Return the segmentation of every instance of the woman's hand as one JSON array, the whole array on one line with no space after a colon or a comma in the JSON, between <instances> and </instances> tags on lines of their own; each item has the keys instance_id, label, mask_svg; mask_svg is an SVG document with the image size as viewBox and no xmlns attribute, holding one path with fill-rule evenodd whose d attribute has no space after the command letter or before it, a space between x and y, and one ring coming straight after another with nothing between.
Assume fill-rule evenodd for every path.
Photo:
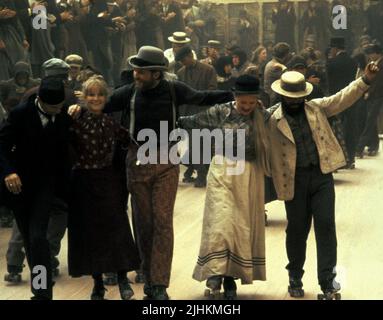
<instances>
[{"instance_id":1,"label":"woman's hand","mask_svg":"<svg viewBox=\"0 0 383 320\"><path fill-rule=\"evenodd\" d=\"M4 181L7 188L10 192L14 194L18 194L21 193L22 189L22 184L21 180L17 174L15 173L14 173L7 176L6 177Z\"/></svg>"},{"instance_id":2,"label":"woman's hand","mask_svg":"<svg viewBox=\"0 0 383 320\"><path fill-rule=\"evenodd\" d=\"M67 113L74 119L78 119L80 117L81 111L81 106L79 105L71 105L68 109Z\"/></svg>"}]
</instances>

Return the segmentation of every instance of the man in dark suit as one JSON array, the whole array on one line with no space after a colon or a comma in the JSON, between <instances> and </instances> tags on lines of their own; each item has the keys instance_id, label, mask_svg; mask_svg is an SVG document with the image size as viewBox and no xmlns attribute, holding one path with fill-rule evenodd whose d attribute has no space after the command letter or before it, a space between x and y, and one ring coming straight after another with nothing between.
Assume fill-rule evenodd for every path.
<instances>
[{"instance_id":1,"label":"man in dark suit","mask_svg":"<svg viewBox=\"0 0 383 320\"><path fill-rule=\"evenodd\" d=\"M0 129L0 170L1 182L5 184L7 201L14 213L17 224L23 237L28 262L31 272L32 299L52 299L52 273L49 244L47 238L50 204L56 198L66 198L70 173L69 148L69 128L71 124L71 119L62 109L65 98L64 84L61 80L47 78L42 81L37 95L33 95L24 103L16 107L11 111L7 120Z\"/></svg>"},{"instance_id":2,"label":"man in dark suit","mask_svg":"<svg viewBox=\"0 0 383 320\"><path fill-rule=\"evenodd\" d=\"M329 55L327 65L327 70L330 96L338 92L352 82L356 78L357 66L356 62L352 59L346 51L345 39L341 37L335 37L331 39ZM355 130L357 126L357 117L358 115L357 106L356 104L339 115L343 125L344 140L346 145L348 160L347 168L351 169L355 168L355 156L357 144L357 134Z\"/></svg>"}]
</instances>

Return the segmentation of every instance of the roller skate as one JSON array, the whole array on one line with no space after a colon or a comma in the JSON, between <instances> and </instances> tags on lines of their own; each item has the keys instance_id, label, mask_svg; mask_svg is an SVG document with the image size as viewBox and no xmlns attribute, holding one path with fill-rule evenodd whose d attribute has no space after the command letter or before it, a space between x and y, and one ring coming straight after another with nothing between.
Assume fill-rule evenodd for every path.
<instances>
[{"instance_id":1,"label":"roller skate","mask_svg":"<svg viewBox=\"0 0 383 320\"><path fill-rule=\"evenodd\" d=\"M290 278L289 281L288 291L290 295L290 297L295 298L303 298L304 296L303 284L301 280L301 279Z\"/></svg>"},{"instance_id":2,"label":"roller skate","mask_svg":"<svg viewBox=\"0 0 383 320\"><path fill-rule=\"evenodd\" d=\"M136 283L145 283L145 277L142 271L140 270L136 270L135 284Z\"/></svg>"},{"instance_id":3,"label":"roller skate","mask_svg":"<svg viewBox=\"0 0 383 320\"><path fill-rule=\"evenodd\" d=\"M4 281L15 284L21 283L22 279L22 277L20 273L14 273L13 272L6 274L4 277Z\"/></svg>"},{"instance_id":4,"label":"roller skate","mask_svg":"<svg viewBox=\"0 0 383 320\"><path fill-rule=\"evenodd\" d=\"M146 296L146 299L152 299L152 287L150 283L147 282L144 284L143 291Z\"/></svg>"},{"instance_id":5,"label":"roller skate","mask_svg":"<svg viewBox=\"0 0 383 320\"><path fill-rule=\"evenodd\" d=\"M117 274L115 273L105 273L104 284L105 285L109 286L113 286L117 285L118 281L117 278Z\"/></svg>"},{"instance_id":6,"label":"roller skate","mask_svg":"<svg viewBox=\"0 0 383 320\"><path fill-rule=\"evenodd\" d=\"M151 289L151 299L156 300L169 300L169 297L167 293L166 288L165 286L157 285L153 285Z\"/></svg>"},{"instance_id":7,"label":"roller skate","mask_svg":"<svg viewBox=\"0 0 383 320\"><path fill-rule=\"evenodd\" d=\"M206 283L207 288L204 293L205 297L207 297L211 299L218 299L220 298L220 294L222 283L222 276L213 276L209 278L208 279Z\"/></svg>"},{"instance_id":8,"label":"roller skate","mask_svg":"<svg viewBox=\"0 0 383 320\"><path fill-rule=\"evenodd\" d=\"M323 294L318 294L317 299L320 300L341 300L341 295L339 292L341 288L339 283L337 283L334 279L332 285L324 288L322 287Z\"/></svg>"},{"instance_id":9,"label":"roller skate","mask_svg":"<svg viewBox=\"0 0 383 320\"><path fill-rule=\"evenodd\" d=\"M235 300L237 297L237 287L235 281L233 277L224 277L223 288L224 286L224 298L228 300Z\"/></svg>"},{"instance_id":10,"label":"roller skate","mask_svg":"<svg viewBox=\"0 0 383 320\"><path fill-rule=\"evenodd\" d=\"M194 172L194 169L192 167L188 167L184 174L184 176L182 182L185 183L194 183L196 179L193 177L192 176Z\"/></svg>"},{"instance_id":11,"label":"roller skate","mask_svg":"<svg viewBox=\"0 0 383 320\"><path fill-rule=\"evenodd\" d=\"M95 284L95 285L92 291L91 296L91 300L107 300L104 297L107 290L103 285L101 285Z\"/></svg>"},{"instance_id":12,"label":"roller skate","mask_svg":"<svg viewBox=\"0 0 383 320\"><path fill-rule=\"evenodd\" d=\"M134 292L130 285L130 283L128 279L125 279L118 283L120 295L122 300L130 300L130 299L134 294Z\"/></svg>"}]
</instances>

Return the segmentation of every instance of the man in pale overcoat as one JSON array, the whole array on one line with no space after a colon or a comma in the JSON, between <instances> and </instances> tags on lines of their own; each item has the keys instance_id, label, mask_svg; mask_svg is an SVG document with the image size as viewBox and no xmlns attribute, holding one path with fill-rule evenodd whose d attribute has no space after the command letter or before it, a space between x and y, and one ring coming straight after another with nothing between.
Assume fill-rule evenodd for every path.
<instances>
[{"instance_id":1,"label":"man in pale overcoat","mask_svg":"<svg viewBox=\"0 0 383 320\"><path fill-rule=\"evenodd\" d=\"M328 296L333 298L335 293L340 290L340 285L335 282L337 257L337 244L335 222L335 193L332 173L346 164L345 158L341 148L331 129L327 119L347 109L366 93L378 70L378 66L369 64L366 68L365 76L356 80L340 91L332 96L308 101L304 100L312 92L312 85L306 81L303 75L294 71L284 73L281 78L272 84L272 89L281 96L281 102L269 109L271 115L267 122L271 148L271 168L273 181L279 200L284 200L287 215L288 225L286 231L286 246L289 263L286 268L289 273L289 292L292 297L302 297L304 294L302 280L306 249L306 243L313 218L317 248L318 270L318 278L321 289Z\"/></svg>"}]
</instances>

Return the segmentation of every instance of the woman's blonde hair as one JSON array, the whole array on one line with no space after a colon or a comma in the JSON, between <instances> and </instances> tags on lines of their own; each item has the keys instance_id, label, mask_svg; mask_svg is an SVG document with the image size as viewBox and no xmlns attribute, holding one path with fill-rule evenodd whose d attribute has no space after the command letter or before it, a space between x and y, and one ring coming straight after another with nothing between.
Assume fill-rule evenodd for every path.
<instances>
[{"instance_id":1,"label":"woman's blonde hair","mask_svg":"<svg viewBox=\"0 0 383 320\"><path fill-rule=\"evenodd\" d=\"M103 77L99 75L96 75L91 77L83 83L82 88L83 97L85 97L89 95L89 93L90 89L94 87L98 87L100 91L100 93L106 97L108 96L108 86Z\"/></svg>"}]
</instances>

